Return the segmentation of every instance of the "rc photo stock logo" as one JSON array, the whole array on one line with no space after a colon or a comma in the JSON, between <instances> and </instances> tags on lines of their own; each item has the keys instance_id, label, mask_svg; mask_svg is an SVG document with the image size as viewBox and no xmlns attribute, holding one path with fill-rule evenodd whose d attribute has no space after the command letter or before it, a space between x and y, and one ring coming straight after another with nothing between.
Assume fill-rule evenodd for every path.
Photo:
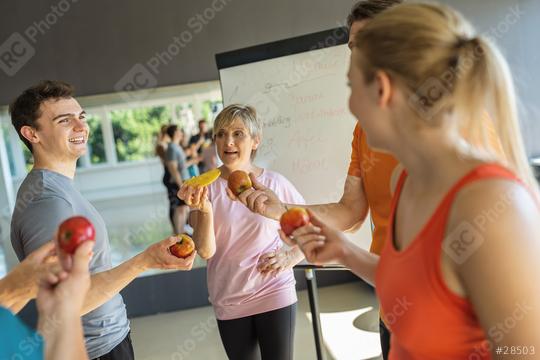
<instances>
[{"instance_id":1,"label":"rc photo stock logo","mask_svg":"<svg viewBox=\"0 0 540 360\"><path fill-rule=\"evenodd\" d=\"M426 120L432 119L442 108L442 104L441 100L451 92L441 79L431 77L426 80L409 98L409 104L418 114Z\"/></svg>"},{"instance_id":2,"label":"rc photo stock logo","mask_svg":"<svg viewBox=\"0 0 540 360\"><path fill-rule=\"evenodd\" d=\"M180 52L188 46L196 37L232 0L213 0L210 6L207 7L201 12L195 14L188 19L183 30L179 33L173 36L167 46L156 52L146 61L142 63L136 63L114 86L114 90L120 94L124 101L129 102L139 102L145 100L152 92L156 90L158 83L156 76L160 73L162 67L167 66L172 63L179 56Z\"/></svg>"},{"instance_id":3,"label":"rc photo stock logo","mask_svg":"<svg viewBox=\"0 0 540 360\"><path fill-rule=\"evenodd\" d=\"M464 221L457 226L445 239L443 244L443 248L446 254L456 263L460 265L464 264L484 242L484 238L480 232L472 223Z\"/></svg>"},{"instance_id":4,"label":"rc photo stock logo","mask_svg":"<svg viewBox=\"0 0 540 360\"><path fill-rule=\"evenodd\" d=\"M15 75L35 54L35 48L18 32L12 34L0 47L0 69L7 75L11 77Z\"/></svg>"},{"instance_id":5,"label":"rc photo stock logo","mask_svg":"<svg viewBox=\"0 0 540 360\"><path fill-rule=\"evenodd\" d=\"M158 84L157 78L151 73L147 67L140 63L136 63L114 86L115 91L119 92L124 101L129 102L136 101L142 101L148 97L152 91L154 91Z\"/></svg>"},{"instance_id":6,"label":"rc photo stock logo","mask_svg":"<svg viewBox=\"0 0 540 360\"><path fill-rule=\"evenodd\" d=\"M39 35L44 35L53 26L70 10L72 4L79 0L62 0L50 7L50 11L38 21L34 21L31 25L27 27L23 33L15 32L8 37L0 46L0 69L7 75L12 77L35 55L36 51L33 45L35 45Z\"/></svg>"}]
</instances>

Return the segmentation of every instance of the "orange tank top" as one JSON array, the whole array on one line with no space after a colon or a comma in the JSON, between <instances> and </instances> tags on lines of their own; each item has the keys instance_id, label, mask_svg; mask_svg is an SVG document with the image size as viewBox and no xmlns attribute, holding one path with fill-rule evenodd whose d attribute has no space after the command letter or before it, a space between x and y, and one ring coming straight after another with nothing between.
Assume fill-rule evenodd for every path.
<instances>
[{"instance_id":1,"label":"orange tank top","mask_svg":"<svg viewBox=\"0 0 540 360\"><path fill-rule=\"evenodd\" d=\"M376 275L376 289L385 322L392 334L390 350L390 360L492 359L485 333L481 327L470 302L450 291L443 280L440 263L443 239L445 238L446 226L451 208L456 195L464 186L478 180L490 178L504 178L519 181L514 174L499 165L485 164L475 168L456 183L449 191L415 239L402 251L396 250L393 231L396 209L407 174L402 172L392 200L388 239L382 252Z\"/></svg>"}]
</instances>

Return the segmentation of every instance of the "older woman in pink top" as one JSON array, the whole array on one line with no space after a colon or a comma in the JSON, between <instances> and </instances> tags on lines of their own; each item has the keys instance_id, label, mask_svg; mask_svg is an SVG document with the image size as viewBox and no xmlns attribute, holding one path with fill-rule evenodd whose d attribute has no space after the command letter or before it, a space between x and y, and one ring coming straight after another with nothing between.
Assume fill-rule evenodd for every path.
<instances>
[{"instance_id":1,"label":"older woman in pink top","mask_svg":"<svg viewBox=\"0 0 540 360\"><path fill-rule=\"evenodd\" d=\"M183 185L178 194L192 209L189 222L194 229L194 239L199 255L208 260L207 272L210 301L214 308L222 341L228 356L231 360L274 359L286 360L293 358L293 346L297 297L292 267L304 258L298 247L284 249L278 234L279 223L253 213L241 203L230 199L227 184L228 175L235 170L246 171L259 182L275 191L287 203L304 203L304 199L290 182L280 174L256 166L251 162L261 141L262 127L254 109L248 106L230 105L217 116L214 126L214 136L218 155L223 163L220 168L222 175L217 181L205 188Z\"/></svg>"}]
</instances>

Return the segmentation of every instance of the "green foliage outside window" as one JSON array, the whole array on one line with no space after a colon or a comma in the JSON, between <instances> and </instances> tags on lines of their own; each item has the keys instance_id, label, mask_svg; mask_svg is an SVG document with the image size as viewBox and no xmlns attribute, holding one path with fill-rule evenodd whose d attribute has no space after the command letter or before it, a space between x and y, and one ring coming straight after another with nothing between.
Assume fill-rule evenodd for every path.
<instances>
[{"instance_id":1,"label":"green foliage outside window","mask_svg":"<svg viewBox=\"0 0 540 360\"><path fill-rule=\"evenodd\" d=\"M87 115L87 121L90 131L90 137L88 143L88 148L90 160L91 164L97 164L104 163L108 160L106 159L105 146L102 128L101 124L101 120L98 116L92 115Z\"/></svg>"},{"instance_id":2,"label":"green foliage outside window","mask_svg":"<svg viewBox=\"0 0 540 360\"><path fill-rule=\"evenodd\" d=\"M25 161L25 165L26 169L28 172L32 169L34 162L33 156L32 154L25 144L21 141L21 146L23 150L23 154Z\"/></svg>"},{"instance_id":3,"label":"green foliage outside window","mask_svg":"<svg viewBox=\"0 0 540 360\"><path fill-rule=\"evenodd\" d=\"M15 176L15 165L14 161L13 150L11 144L9 133L10 129L10 125L7 124L9 123L2 123L4 122L0 123L0 124L2 128L3 138L4 136L4 142L6 147L9 164L10 172L12 176Z\"/></svg>"},{"instance_id":4,"label":"green foliage outside window","mask_svg":"<svg viewBox=\"0 0 540 360\"><path fill-rule=\"evenodd\" d=\"M171 122L171 115L169 107L161 106L132 109L111 111L110 115L112 124L117 156L119 162L126 161L143 160L154 156L155 139L162 125Z\"/></svg>"}]
</instances>

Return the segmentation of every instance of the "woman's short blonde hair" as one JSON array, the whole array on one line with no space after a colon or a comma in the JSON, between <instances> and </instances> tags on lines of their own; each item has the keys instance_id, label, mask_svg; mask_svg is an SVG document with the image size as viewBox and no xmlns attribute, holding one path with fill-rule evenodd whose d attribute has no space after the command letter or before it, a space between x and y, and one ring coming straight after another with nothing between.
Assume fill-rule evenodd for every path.
<instances>
[{"instance_id":1,"label":"woman's short blonde hair","mask_svg":"<svg viewBox=\"0 0 540 360\"><path fill-rule=\"evenodd\" d=\"M214 139L219 130L227 128L237 119L243 122L249 133L252 138L258 138L260 142L262 135L262 124L257 115L256 110L252 106L239 104L231 104L224 108L217 116L214 122L213 133ZM252 160L256 154L256 150L253 150L251 156Z\"/></svg>"}]
</instances>

